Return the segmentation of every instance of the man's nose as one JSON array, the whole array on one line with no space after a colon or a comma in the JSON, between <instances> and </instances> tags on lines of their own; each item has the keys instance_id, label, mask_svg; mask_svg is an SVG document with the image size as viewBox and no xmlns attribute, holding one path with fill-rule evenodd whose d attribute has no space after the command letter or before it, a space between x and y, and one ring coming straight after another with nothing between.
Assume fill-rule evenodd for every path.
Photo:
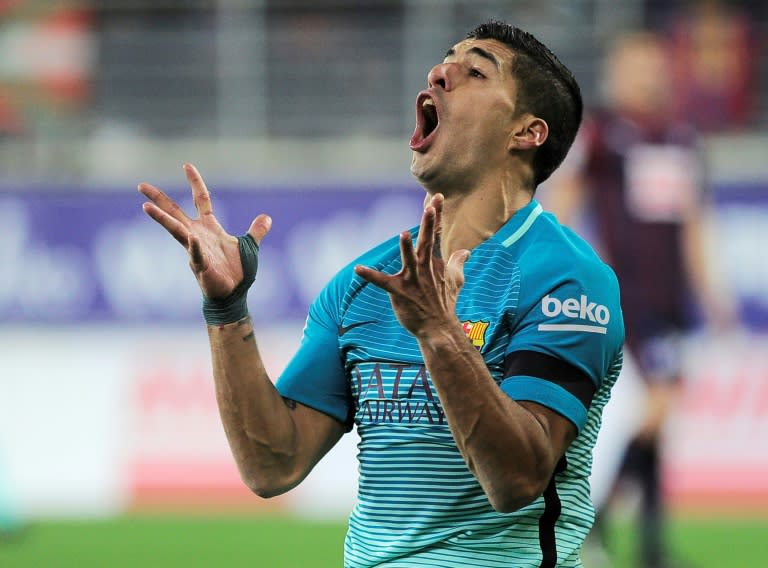
<instances>
[{"instance_id":1,"label":"man's nose","mask_svg":"<svg viewBox=\"0 0 768 568\"><path fill-rule=\"evenodd\" d=\"M427 79L427 84L429 88L438 86L446 90L451 90L453 81L452 80L453 73L452 68L456 65L449 63L441 63L433 67L428 74Z\"/></svg>"}]
</instances>

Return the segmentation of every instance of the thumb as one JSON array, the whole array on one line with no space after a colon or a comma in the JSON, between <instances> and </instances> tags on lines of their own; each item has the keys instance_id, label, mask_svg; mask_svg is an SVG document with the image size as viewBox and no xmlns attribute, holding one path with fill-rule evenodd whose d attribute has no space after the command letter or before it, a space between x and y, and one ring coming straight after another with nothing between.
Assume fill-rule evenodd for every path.
<instances>
[{"instance_id":1,"label":"thumb","mask_svg":"<svg viewBox=\"0 0 768 568\"><path fill-rule=\"evenodd\" d=\"M448 261L446 267L446 274L458 289L462 287L464 283L464 265L470 255L470 251L466 249L462 249L453 252Z\"/></svg>"},{"instance_id":2,"label":"thumb","mask_svg":"<svg viewBox=\"0 0 768 568\"><path fill-rule=\"evenodd\" d=\"M252 222L247 232L253 237L257 244L260 244L262 240L270 230L272 225L272 221L271 217L265 214L260 214Z\"/></svg>"}]
</instances>

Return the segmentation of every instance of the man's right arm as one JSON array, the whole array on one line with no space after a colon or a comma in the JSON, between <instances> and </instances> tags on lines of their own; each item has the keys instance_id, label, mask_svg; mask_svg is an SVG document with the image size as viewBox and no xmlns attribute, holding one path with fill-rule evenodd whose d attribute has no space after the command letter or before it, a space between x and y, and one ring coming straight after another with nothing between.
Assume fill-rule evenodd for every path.
<instances>
[{"instance_id":1,"label":"man's right arm","mask_svg":"<svg viewBox=\"0 0 768 568\"><path fill-rule=\"evenodd\" d=\"M281 396L268 376L257 347L251 317L246 317L235 323L208 327L217 400L222 422L234 457L244 483L255 493L262 497L271 497L286 492L302 481L315 465L336 443L345 431L344 425L328 415Z\"/></svg>"},{"instance_id":2,"label":"man's right arm","mask_svg":"<svg viewBox=\"0 0 768 568\"><path fill-rule=\"evenodd\" d=\"M190 164L184 164L184 171L192 191L197 217L192 219L165 193L151 184L141 183L137 188L149 201L143 204L144 211L170 233L188 251L191 267L204 296L203 310L208 325L216 393L223 425L243 480L258 496L269 497L283 493L298 484L319 460L338 441L345 428L338 420L311 408L283 399L267 375L255 341L252 323L247 314L245 295L256 274L258 245L271 228L271 219L263 214L255 217L245 237L237 238L225 232L214 215L210 194L198 170Z\"/></svg>"}]
</instances>

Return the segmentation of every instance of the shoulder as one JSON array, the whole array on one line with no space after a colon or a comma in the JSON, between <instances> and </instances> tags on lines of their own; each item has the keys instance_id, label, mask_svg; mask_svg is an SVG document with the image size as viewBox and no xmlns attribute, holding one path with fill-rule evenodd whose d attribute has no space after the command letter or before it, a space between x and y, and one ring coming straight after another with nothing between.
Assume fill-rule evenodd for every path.
<instances>
[{"instance_id":1,"label":"shoulder","mask_svg":"<svg viewBox=\"0 0 768 568\"><path fill-rule=\"evenodd\" d=\"M540 302L557 291L572 296L581 303L583 294L592 302L617 312L620 310L620 295L618 279L611 267L602 260L590 244L571 229L560 224L554 215L545 212L541 215L532 231L527 246L520 251L519 262L522 284L528 302Z\"/></svg>"},{"instance_id":2,"label":"shoulder","mask_svg":"<svg viewBox=\"0 0 768 568\"><path fill-rule=\"evenodd\" d=\"M592 246L582 237L572 229L560 223L555 215L544 210L530 231L530 237L525 247L520 250L520 261L523 266L545 275L553 277L560 275L572 276L578 274L602 274L606 276L612 275L612 270L600 257Z\"/></svg>"}]
</instances>

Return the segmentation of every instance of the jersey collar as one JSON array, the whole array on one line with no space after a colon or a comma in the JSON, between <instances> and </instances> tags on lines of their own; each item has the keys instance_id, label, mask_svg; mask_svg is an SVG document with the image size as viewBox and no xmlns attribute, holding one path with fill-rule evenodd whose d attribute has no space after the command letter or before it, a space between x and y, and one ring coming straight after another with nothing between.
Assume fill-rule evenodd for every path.
<instances>
[{"instance_id":1,"label":"jersey collar","mask_svg":"<svg viewBox=\"0 0 768 568\"><path fill-rule=\"evenodd\" d=\"M543 211L542 205L533 198L530 203L521 209L514 213L512 217L502 226L492 238L497 241L505 248L509 247L522 238L532 226L535 221Z\"/></svg>"}]
</instances>

